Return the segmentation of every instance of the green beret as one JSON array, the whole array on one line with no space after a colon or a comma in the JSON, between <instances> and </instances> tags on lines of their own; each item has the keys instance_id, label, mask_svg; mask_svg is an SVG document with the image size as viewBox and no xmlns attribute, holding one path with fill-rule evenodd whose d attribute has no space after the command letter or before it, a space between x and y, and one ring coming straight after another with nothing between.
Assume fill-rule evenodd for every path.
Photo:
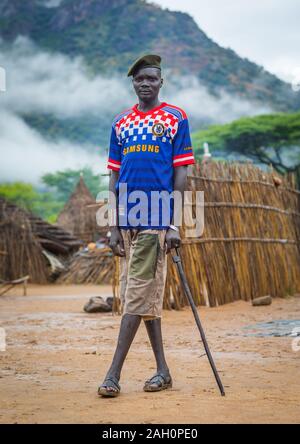
<instances>
[{"instance_id":1,"label":"green beret","mask_svg":"<svg viewBox=\"0 0 300 444\"><path fill-rule=\"evenodd\" d=\"M150 55L145 55L137 59L134 63L129 69L128 73L128 77L134 75L138 68L139 69L148 67L152 67L156 68L161 69L161 64L160 66L161 61L161 57L158 55L148 54Z\"/></svg>"}]
</instances>

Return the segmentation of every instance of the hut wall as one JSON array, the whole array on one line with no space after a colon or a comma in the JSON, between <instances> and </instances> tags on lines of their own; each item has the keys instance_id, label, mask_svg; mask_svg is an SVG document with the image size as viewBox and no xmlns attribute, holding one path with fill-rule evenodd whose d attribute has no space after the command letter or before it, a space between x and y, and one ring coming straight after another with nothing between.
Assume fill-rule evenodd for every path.
<instances>
[{"instance_id":1,"label":"hut wall","mask_svg":"<svg viewBox=\"0 0 300 444\"><path fill-rule=\"evenodd\" d=\"M251 164L223 164L214 162L204 165L194 165L188 178L188 189L193 191L193 214L195 218L195 191L204 191L204 232L200 238L185 238L186 226L182 228L183 245L180 251L187 278L196 303L204 305L215 306L239 300L250 300L257 297L269 294L273 297L283 297L300 292L300 192L296 190L293 176L285 178L279 177L282 182L279 186L272 172L266 173ZM169 256L167 281L165 290L164 307L169 309L173 295L175 305L178 309L186 304L175 266Z\"/></svg>"},{"instance_id":2,"label":"hut wall","mask_svg":"<svg viewBox=\"0 0 300 444\"><path fill-rule=\"evenodd\" d=\"M110 248L102 248L87 252L79 252L72 257L66 271L61 274L55 283L62 284L111 284L114 276L114 259Z\"/></svg>"},{"instance_id":3,"label":"hut wall","mask_svg":"<svg viewBox=\"0 0 300 444\"><path fill-rule=\"evenodd\" d=\"M36 239L32 231L29 219L25 216L24 212L16 208L11 207L2 200L0 202L0 279L6 281L13 280L28 275L30 276L30 282L39 283L47 283L48 271L46 261L42 253L42 249L39 243Z\"/></svg>"},{"instance_id":4,"label":"hut wall","mask_svg":"<svg viewBox=\"0 0 300 444\"><path fill-rule=\"evenodd\" d=\"M99 206L87 187L82 176L81 175L80 179L68 201L59 215L57 221L58 225L62 227L86 243L95 241L100 237L105 237L108 230L107 227L101 227L97 225L96 214Z\"/></svg>"}]
</instances>

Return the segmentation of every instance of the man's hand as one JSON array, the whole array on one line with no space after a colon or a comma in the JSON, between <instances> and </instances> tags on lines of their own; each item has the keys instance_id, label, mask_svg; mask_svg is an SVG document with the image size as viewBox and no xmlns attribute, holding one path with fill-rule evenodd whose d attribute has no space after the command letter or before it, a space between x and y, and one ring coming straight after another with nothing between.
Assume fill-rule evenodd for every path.
<instances>
[{"instance_id":1,"label":"man's hand","mask_svg":"<svg viewBox=\"0 0 300 444\"><path fill-rule=\"evenodd\" d=\"M112 250L114 255L122 257L125 256L124 242L123 239L122 235L119 228L114 226L111 230L111 235L110 239L109 246Z\"/></svg>"},{"instance_id":2,"label":"man's hand","mask_svg":"<svg viewBox=\"0 0 300 444\"><path fill-rule=\"evenodd\" d=\"M166 254L168 254L171 250L171 249L176 247L180 247L181 243L181 240L180 233L172 229L168 229L167 233L166 234L165 241L167 245Z\"/></svg>"}]
</instances>

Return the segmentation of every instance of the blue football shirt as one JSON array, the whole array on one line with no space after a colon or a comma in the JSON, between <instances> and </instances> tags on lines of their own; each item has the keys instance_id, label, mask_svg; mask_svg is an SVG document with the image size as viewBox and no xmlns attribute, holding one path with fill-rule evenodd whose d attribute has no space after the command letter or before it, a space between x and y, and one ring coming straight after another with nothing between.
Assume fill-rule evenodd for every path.
<instances>
[{"instance_id":1,"label":"blue football shirt","mask_svg":"<svg viewBox=\"0 0 300 444\"><path fill-rule=\"evenodd\" d=\"M112 125L107 168L120 172L116 188L119 198L119 227L125 229L133 228L144 229L166 229L171 222L173 213L173 199L169 197L173 190L173 182L174 168L195 163L193 151L191 143L188 120L185 111L175 106L163 102L157 107L147 112L141 112L136 105L116 116Z\"/></svg>"}]
</instances>

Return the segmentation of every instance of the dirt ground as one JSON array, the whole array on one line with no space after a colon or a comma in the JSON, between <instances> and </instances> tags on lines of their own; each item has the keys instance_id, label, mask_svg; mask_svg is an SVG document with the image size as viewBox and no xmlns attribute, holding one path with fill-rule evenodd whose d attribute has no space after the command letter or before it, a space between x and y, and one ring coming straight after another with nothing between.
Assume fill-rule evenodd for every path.
<instances>
[{"instance_id":1,"label":"dirt ground","mask_svg":"<svg viewBox=\"0 0 300 444\"><path fill-rule=\"evenodd\" d=\"M202 347L190 309L163 313L163 331L167 358L174 382L173 389L158 393L146 393L142 391L143 381L155 372L154 361L144 326L141 326L125 364L121 380L122 393L119 398L111 399L98 398L96 391L98 382L101 382L110 363L118 333L120 317L109 314L85 314L82 309L89 297L97 295L111 295L111 289L107 286L29 286L28 296L23 297L21 289L10 291L7 295L0 297L0 326L6 330L7 350L0 352L0 423L158 423L300 423L300 352L292 351L292 337L257 337L255 323L279 320L300 319L300 295L292 298L275 300L272 306L253 308L249 303L239 302L216 308L203 308L199 310L215 360L226 389L227 397L221 398Z\"/></svg>"}]
</instances>

